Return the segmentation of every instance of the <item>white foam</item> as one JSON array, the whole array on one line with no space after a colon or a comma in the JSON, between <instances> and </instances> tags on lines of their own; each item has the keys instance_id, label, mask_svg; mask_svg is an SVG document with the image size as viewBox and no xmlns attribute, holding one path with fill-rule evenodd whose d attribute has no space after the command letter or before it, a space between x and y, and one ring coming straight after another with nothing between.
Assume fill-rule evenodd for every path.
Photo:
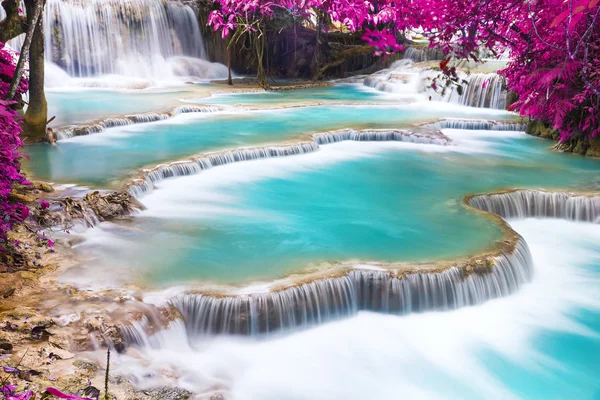
<instances>
[{"instance_id":1,"label":"white foam","mask_svg":"<svg viewBox=\"0 0 600 400\"><path fill-rule=\"evenodd\" d=\"M377 157L384 152L399 150L445 152L452 146L444 146L398 142L340 142L321 146L320 151L296 156L262 159L228 164L206 170L197 174L164 180L158 183L158 189L151 192L143 198L143 203L148 208L139 215L158 218L215 218L221 215L240 215L262 218L280 218L275 215L266 215L262 212L247 209L242 200L228 190L243 184L271 179L289 179L294 175L322 169L328 166L351 160Z\"/></svg>"},{"instance_id":2,"label":"white foam","mask_svg":"<svg viewBox=\"0 0 600 400\"><path fill-rule=\"evenodd\" d=\"M482 351L491 351L526 368L532 375L570 368L538 350L536 344L537 335L548 330L574 333L578 335L597 336L574 320L573 315L580 309L600 310L599 276L584 266L590 262L600 263L600 229L597 225L548 220L524 220L512 224L529 242L536 266L534 281L512 296L488 302L482 305L449 312L416 314L401 317L368 313L283 337L261 341L221 337L204 341L189 348L184 328L178 322L154 339L160 347L143 351L144 367L132 357L123 356L115 359L115 370L135 377L140 386L169 383L176 384L199 393L210 394L221 391L229 399L397 399L399 393L412 399L472 397L506 399L520 396L498 380L481 357ZM169 371L179 378L142 377L146 372Z\"/></svg>"}]
</instances>

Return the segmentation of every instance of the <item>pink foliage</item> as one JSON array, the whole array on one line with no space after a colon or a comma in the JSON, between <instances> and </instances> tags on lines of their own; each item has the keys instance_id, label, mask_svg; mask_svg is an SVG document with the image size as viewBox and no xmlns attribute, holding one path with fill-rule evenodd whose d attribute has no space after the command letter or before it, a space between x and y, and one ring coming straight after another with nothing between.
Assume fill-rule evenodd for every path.
<instances>
[{"instance_id":1,"label":"pink foliage","mask_svg":"<svg viewBox=\"0 0 600 400\"><path fill-rule=\"evenodd\" d=\"M511 108L522 115L550 122L554 128L560 131L562 139L566 140L576 133L592 137L600 135L600 0L592 0L392 0L214 0L218 7L210 16L209 25L226 37L239 27L251 31L253 21L268 19L281 12L306 18L313 10L328 14L332 20L344 24L352 31L364 30L363 39L375 48L375 53L384 56L403 49L396 41L395 33L410 29L421 29L430 40L430 46L442 49L450 59L479 61L482 49L497 57L504 53L510 54L510 61L501 74L507 78L509 89L516 93L520 99ZM446 65L441 70L451 81L456 82L456 69Z\"/></svg>"},{"instance_id":2,"label":"pink foliage","mask_svg":"<svg viewBox=\"0 0 600 400\"><path fill-rule=\"evenodd\" d=\"M0 217L0 246L7 240L6 233L12 228L13 224L24 221L29 214L29 209L22 204L9 202L9 197L13 183L29 184L20 172L20 164L19 160L23 155L17 150L24 144L20 138L21 128L19 122L19 116L13 107L15 100L4 100L9 92L10 82L15 71L14 52L4 47L4 43L0 43ZM28 90L28 83L26 79L22 79L17 91L17 96Z\"/></svg>"}]
</instances>

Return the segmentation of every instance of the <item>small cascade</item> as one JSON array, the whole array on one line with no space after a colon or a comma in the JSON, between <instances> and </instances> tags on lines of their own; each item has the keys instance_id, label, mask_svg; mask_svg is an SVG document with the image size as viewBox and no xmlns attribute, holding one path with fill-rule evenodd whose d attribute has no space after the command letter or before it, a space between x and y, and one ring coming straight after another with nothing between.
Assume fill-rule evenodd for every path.
<instances>
[{"instance_id":1,"label":"small cascade","mask_svg":"<svg viewBox=\"0 0 600 400\"><path fill-rule=\"evenodd\" d=\"M481 130L504 131L525 131L527 124L519 122L496 121L480 120L456 119L444 119L431 124L426 124L425 126L437 129L449 129L472 130Z\"/></svg>"},{"instance_id":2,"label":"small cascade","mask_svg":"<svg viewBox=\"0 0 600 400\"><path fill-rule=\"evenodd\" d=\"M450 143L450 139L446 137L437 130L428 131L424 130L418 131L412 131L396 129L388 129L386 130L362 130L358 131L350 130L345 130L313 135L313 139L317 144L322 145L330 144L345 141L398 141L424 144L447 145Z\"/></svg>"},{"instance_id":3,"label":"small cascade","mask_svg":"<svg viewBox=\"0 0 600 400\"><path fill-rule=\"evenodd\" d=\"M393 62L389 69L385 69L377 72L365 78L363 84L367 86L383 92L408 95L417 95L420 89L422 79L420 70L413 67L413 61L406 59Z\"/></svg>"},{"instance_id":4,"label":"small cascade","mask_svg":"<svg viewBox=\"0 0 600 400\"><path fill-rule=\"evenodd\" d=\"M172 32L175 54L185 55L202 59L206 58L206 52L204 43L198 22L198 17L190 6L174 2L167 2L167 16L170 28L172 26Z\"/></svg>"},{"instance_id":5,"label":"small cascade","mask_svg":"<svg viewBox=\"0 0 600 400\"><path fill-rule=\"evenodd\" d=\"M364 85L385 92L403 95L423 95L436 101L449 102L472 107L498 109L506 109L507 90L504 78L496 73L477 73L469 75L463 72L459 72L460 77L468 82L463 87L463 94L459 95L457 89L453 88L442 95L429 87L432 79L438 76L439 72L428 69L415 67L414 62L406 58L393 63L389 69L382 70L365 78Z\"/></svg>"},{"instance_id":6,"label":"small cascade","mask_svg":"<svg viewBox=\"0 0 600 400\"><path fill-rule=\"evenodd\" d=\"M466 76L468 83L464 88L464 93L460 96L457 90L453 90L443 98L447 100L446 101L472 107L496 109L506 109L506 105L507 94L505 81L503 77L495 73L477 73Z\"/></svg>"},{"instance_id":7,"label":"small cascade","mask_svg":"<svg viewBox=\"0 0 600 400\"><path fill-rule=\"evenodd\" d=\"M427 47L425 48L408 47L404 52L403 59L412 61L416 63L422 62L444 60L445 56L442 50Z\"/></svg>"},{"instance_id":8,"label":"small cascade","mask_svg":"<svg viewBox=\"0 0 600 400\"><path fill-rule=\"evenodd\" d=\"M224 334L251 335L265 334L319 324L352 315L362 310L399 314L407 314L412 312L443 311L480 304L491 299L509 295L531 280L533 273L533 267L529 250L524 240L519 239L511 253L492 257L485 267L470 269L465 265L453 267L437 272L399 272L368 270L353 270L341 277L320 279L273 292L239 296L215 296L199 294L186 294L173 299L172 304L182 314L189 338L195 338L205 335Z\"/></svg>"},{"instance_id":9,"label":"small cascade","mask_svg":"<svg viewBox=\"0 0 600 400\"><path fill-rule=\"evenodd\" d=\"M168 178L191 175L213 167L238 162L277 157L283 157L310 153L318 150L320 145L330 144L342 141L399 141L424 144L445 145L450 144L450 139L438 131L434 130L419 129L414 132L403 130L366 130L362 131L346 130L313 135L311 141L286 145L239 149L212 153L188 160L175 162L165 165L160 165L152 169L143 171L143 178L133 180L127 185L127 189L132 196L139 197L155 188L156 183Z\"/></svg>"},{"instance_id":10,"label":"small cascade","mask_svg":"<svg viewBox=\"0 0 600 400\"><path fill-rule=\"evenodd\" d=\"M318 150L318 145L314 142L307 142L284 146L275 146L255 148L241 149L212 153L190 160L171 163L167 165L160 165L150 170L144 170L144 179L136 179L129 184L127 190L135 197L139 197L155 188L156 183L168 178L191 175L199 173L204 170L218 166L239 162L246 161L303 154L313 152Z\"/></svg>"},{"instance_id":11,"label":"small cascade","mask_svg":"<svg viewBox=\"0 0 600 400\"><path fill-rule=\"evenodd\" d=\"M169 111L158 113L154 112L128 115L120 117L109 117L88 125L62 128L57 131L56 136L58 140L63 140L77 136L81 136L103 132L105 129L122 126L126 126L141 123L146 123L164 120L174 117L181 114L190 113L206 113L223 111L222 108L215 106L202 106L187 105L176 107Z\"/></svg>"},{"instance_id":12,"label":"small cascade","mask_svg":"<svg viewBox=\"0 0 600 400\"><path fill-rule=\"evenodd\" d=\"M548 192L536 190L517 190L510 192L497 194L473 196L469 200L469 204L478 209L499 215L504 218L527 218L532 217L555 218L585 222L600 223L600 196L591 197L557 192Z\"/></svg>"}]
</instances>

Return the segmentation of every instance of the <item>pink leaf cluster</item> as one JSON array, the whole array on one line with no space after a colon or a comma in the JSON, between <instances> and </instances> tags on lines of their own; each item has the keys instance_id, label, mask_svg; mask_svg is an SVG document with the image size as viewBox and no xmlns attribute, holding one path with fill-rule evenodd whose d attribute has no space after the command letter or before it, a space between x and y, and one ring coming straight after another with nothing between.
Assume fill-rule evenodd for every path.
<instances>
[{"instance_id":1,"label":"pink leaf cluster","mask_svg":"<svg viewBox=\"0 0 600 400\"><path fill-rule=\"evenodd\" d=\"M16 223L24 221L29 216L29 208L19 203L11 203L8 198L14 183L29 184L20 172L20 158L24 156L18 150L23 144L20 136L21 130L19 122L20 117L14 108L15 100L5 100L9 91L10 83L15 71L15 61L14 52L0 43L0 248L7 239L6 234L12 227ZM26 79L22 79L17 91L17 95L25 93L29 87Z\"/></svg>"},{"instance_id":2,"label":"pink leaf cluster","mask_svg":"<svg viewBox=\"0 0 600 400\"><path fill-rule=\"evenodd\" d=\"M517 94L519 99L511 108L523 115L550 122L566 140L575 134L596 137L600 132L600 0L332 0L214 0L218 8L210 14L209 25L226 37L240 27L252 32L253 22L272 18L282 13L307 19L314 11L329 15L332 21L344 24L351 31L364 31L363 39L375 48L375 53L384 56L403 49L396 41L396 33L418 29L430 39L430 46L442 49L450 59L468 60L479 62L484 52L490 57L510 56L508 66L500 73L507 78L509 89ZM441 71L452 79L457 70L446 65Z\"/></svg>"}]
</instances>

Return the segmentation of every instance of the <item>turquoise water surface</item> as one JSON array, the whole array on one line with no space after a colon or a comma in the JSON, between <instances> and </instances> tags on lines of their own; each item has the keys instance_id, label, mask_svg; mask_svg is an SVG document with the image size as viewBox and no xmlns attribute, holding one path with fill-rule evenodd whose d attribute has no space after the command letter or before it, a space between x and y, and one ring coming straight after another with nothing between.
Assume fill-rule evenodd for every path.
<instances>
[{"instance_id":1,"label":"turquoise water surface","mask_svg":"<svg viewBox=\"0 0 600 400\"><path fill-rule=\"evenodd\" d=\"M508 119L514 117L508 113L482 109L458 107L451 104L417 103L408 105L367 107L349 106L316 106L273 111L246 111L208 114L189 114L161 122L109 129L101 133L60 141L56 147L42 144L28 146L26 150L32 161L25 166L38 177L56 182L73 183L101 186L118 186L118 181L131 174L138 168L183 158L197 153L246 146L253 146L301 138L310 133L343 128L373 128L398 127L425 120L443 117L462 117Z\"/></svg>"},{"instance_id":2,"label":"turquoise water surface","mask_svg":"<svg viewBox=\"0 0 600 400\"><path fill-rule=\"evenodd\" d=\"M454 146L417 145L397 143L345 143L323 146L318 153L277 159L245 162L212 169L199 174L160 182L157 189L140 199L149 208L137 217L135 228L121 231L112 227L95 235L108 235L99 241L105 248L98 253L102 267L137 264L142 265L144 280L161 285L202 280L211 280L232 283L277 277L302 269L308 264L353 259L391 261L408 261L444 259L461 256L483 249L501 237L499 229L484 218L474 215L462 207L462 199L467 193L492 191L504 187L552 188L557 187L588 188L599 183L598 164L593 160L548 152L547 142L516 132L446 131L456 141Z\"/></svg>"},{"instance_id":3,"label":"turquoise water surface","mask_svg":"<svg viewBox=\"0 0 600 400\"><path fill-rule=\"evenodd\" d=\"M192 88L171 89L162 91L121 91L97 89L74 90L68 91L48 91L46 95L48 104L48 113L49 117L56 116L51 126L59 126L83 123L106 117L134 113L139 113L164 110L180 103L179 100L190 95Z\"/></svg>"},{"instance_id":4,"label":"turquoise water surface","mask_svg":"<svg viewBox=\"0 0 600 400\"><path fill-rule=\"evenodd\" d=\"M347 102L362 101L367 102L371 101L376 102L397 102L398 98L391 95L368 88L361 84L341 84L330 87L296 90L272 91L267 92L263 91L251 93L223 94L216 94L208 98L201 98L193 100L188 100L202 104L231 104L254 105L275 105L291 103L291 104L315 101L323 102L332 101L330 102L342 101Z\"/></svg>"}]
</instances>

